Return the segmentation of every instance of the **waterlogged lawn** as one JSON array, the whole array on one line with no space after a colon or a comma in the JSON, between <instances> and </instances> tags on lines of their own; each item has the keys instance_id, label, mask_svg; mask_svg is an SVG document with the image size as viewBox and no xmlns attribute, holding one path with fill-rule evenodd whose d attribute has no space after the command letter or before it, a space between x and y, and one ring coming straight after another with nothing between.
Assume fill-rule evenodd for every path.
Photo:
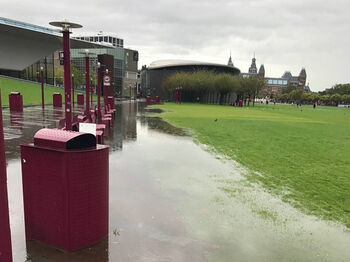
<instances>
[{"instance_id":1,"label":"waterlogged lawn","mask_svg":"<svg viewBox=\"0 0 350 262\"><path fill-rule=\"evenodd\" d=\"M158 107L166 111L160 116L172 124L181 127L191 129L199 142L212 146L220 153L224 154L246 166L251 170L248 178L253 181L259 181L270 191L281 195L283 199L307 213L316 215L325 219L342 222L350 229L350 109L326 107L319 107L315 110L310 106L304 106L300 108L290 105L258 105L254 107L239 108L227 106L167 103Z\"/></svg>"},{"instance_id":2,"label":"waterlogged lawn","mask_svg":"<svg viewBox=\"0 0 350 262\"><path fill-rule=\"evenodd\" d=\"M0 86L2 101L2 106L8 106L9 102L8 95L12 92L20 92L23 97L23 105L37 105L41 104L41 85L39 84L23 82L10 79L2 78L0 76ZM44 92L45 98L45 104L52 104L53 100L53 93L61 93L63 102L64 102L64 89L45 86ZM81 93L85 93L85 91L78 91ZM75 98L77 94L75 91ZM74 100L77 101L77 99Z\"/></svg>"}]
</instances>

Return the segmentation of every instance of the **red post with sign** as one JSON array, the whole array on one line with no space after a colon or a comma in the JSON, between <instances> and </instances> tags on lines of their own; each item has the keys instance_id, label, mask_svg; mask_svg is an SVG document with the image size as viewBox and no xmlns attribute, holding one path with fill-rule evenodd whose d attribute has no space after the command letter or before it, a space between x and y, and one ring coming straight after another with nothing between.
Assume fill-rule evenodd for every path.
<instances>
[{"instance_id":1,"label":"red post with sign","mask_svg":"<svg viewBox=\"0 0 350 262\"><path fill-rule=\"evenodd\" d=\"M2 113L1 96L0 92L0 261L5 262L12 262L12 254L11 239L9 219L8 197L7 192L7 184L6 165L5 150L3 128Z\"/></svg>"},{"instance_id":2,"label":"red post with sign","mask_svg":"<svg viewBox=\"0 0 350 262\"><path fill-rule=\"evenodd\" d=\"M103 89L104 101L106 105L107 98L109 93L109 89L111 85L111 77L108 73L107 71L103 78Z\"/></svg>"}]
</instances>

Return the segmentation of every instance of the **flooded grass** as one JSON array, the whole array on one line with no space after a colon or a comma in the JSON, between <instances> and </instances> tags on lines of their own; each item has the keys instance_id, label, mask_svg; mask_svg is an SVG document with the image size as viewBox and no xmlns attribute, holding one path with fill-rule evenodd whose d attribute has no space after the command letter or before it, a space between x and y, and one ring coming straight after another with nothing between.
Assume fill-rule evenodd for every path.
<instances>
[{"instance_id":1,"label":"flooded grass","mask_svg":"<svg viewBox=\"0 0 350 262\"><path fill-rule=\"evenodd\" d=\"M185 104L179 105L170 103L156 107L166 111L160 116L170 123L176 126L193 130L199 142L213 147L216 151L237 161L253 171L246 175L250 181L260 182L272 193L282 195L283 199L307 213L316 215L328 220L338 221L350 228L350 161L350 142L348 132L350 125L350 112L346 109L319 107L315 110L307 106L297 108L290 105L280 105L258 106L254 108L238 108L214 105Z\"/></svg>"}]
</instances>

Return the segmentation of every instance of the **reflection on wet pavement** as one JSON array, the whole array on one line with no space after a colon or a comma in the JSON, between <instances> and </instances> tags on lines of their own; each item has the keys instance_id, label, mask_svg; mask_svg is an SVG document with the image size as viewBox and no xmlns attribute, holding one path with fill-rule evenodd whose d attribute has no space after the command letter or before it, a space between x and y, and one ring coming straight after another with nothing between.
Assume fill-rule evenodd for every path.
<instances>
[{"instance_id":1,"label":"reflection on wet pavement","mask_svg":"<svg viewBox=\"0 0 350 262\"><path fill-rule=\"evenodd\" d=\"M25 241L24 228L20 163L18 159L18 147L19 143L32 141L34 132L44 126L55 126L60 117L58 112L46 109L44 119L40 107L26 108L23 115L10 116L9 112L4 111L7 155L9 160L8 171L9 201L14 255L14 261L130 261L324 261L349 261L350 232L342 226L327 223L302 214L280 200L270 195L257 185L249 185L243 175L245 170L234 162L212 155L193 142L189 136L183 136L186 132L173 127L157 118L149 118L145 113L144 104L125 103L117 105L114 128L105 140L110 146L110 200L109 237L97 245L72 253L66 253L39 243Z\"/></svg>"}]
</instances>

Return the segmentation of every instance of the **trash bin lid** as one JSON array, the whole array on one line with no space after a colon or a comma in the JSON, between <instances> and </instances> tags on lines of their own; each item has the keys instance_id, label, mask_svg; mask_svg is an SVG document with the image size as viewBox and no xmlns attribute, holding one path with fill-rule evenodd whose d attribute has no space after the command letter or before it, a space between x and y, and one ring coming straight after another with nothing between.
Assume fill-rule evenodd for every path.
<instances>
[{"instance_id":1,"label":"trash bin lid","mask_svg":"<svg viewBox=\"0 0 350 262\"><path fill-rule=\"evenodd\" d=\"M81 149L96 148L96 137L92 134L69 131L58 129L51 129L45 128L38 131L34 136L34 144L35 146L55 148L62 149Z\"/></svg>"},{"instance_id":2,"label":"trash bin lid","mask_svg":"<svg viewBox=\"0 0 350 262\"><path fill-rule=\"evenodd\" d=\"M11 92L10 95L20 95L20 92Z\"/></svg>"}]
</instances>

